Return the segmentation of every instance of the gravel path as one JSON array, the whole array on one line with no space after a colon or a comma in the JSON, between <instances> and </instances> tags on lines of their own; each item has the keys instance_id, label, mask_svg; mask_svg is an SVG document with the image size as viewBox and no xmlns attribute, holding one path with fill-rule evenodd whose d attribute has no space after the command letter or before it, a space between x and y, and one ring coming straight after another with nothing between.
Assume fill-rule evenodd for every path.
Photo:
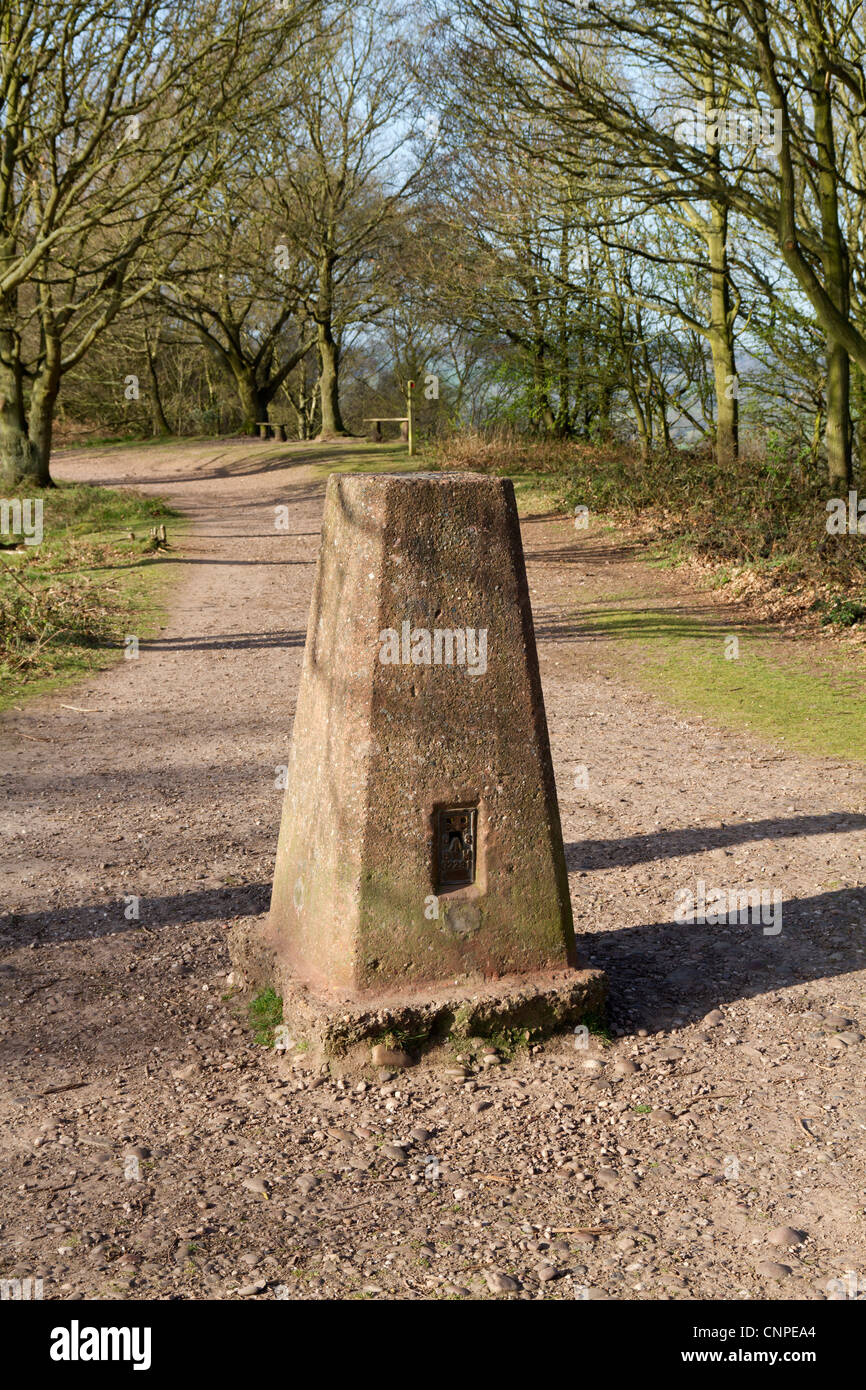
<instances>
[{"instance_id":1,"label":"gravel path","mask_svg":"<svg viewBox=\"0 0 866 1390\"><path fill-rule=\"evenodd\" d=\"M588 959L610 972L613 1041L579 1049L570 1036L498 1061L464 1084L420 1068L359 1083L323 1078L255 1046L226 995L226 927L266 911L281 802L274 770L287 756L322 509L321 449L217 442L60 455L58 476L158 491L191 516L195 525L166 562L182 566L166 628L132 660L3 719L0 980L3 1092L0 1098L0 1156L7 1199L0 1221L0 1277L43 1277L45 1297L284 1297L825 1298L866 1291L864 1054L866 814L862 766L797 756L672 711L621 678L614 648L571 615L626 589L676 607L692 600L679 581L650 572L627 553L548 517L527 520L524 534L577 923ZM677 893L709 889L780 891L782 931L751 924L677 924ZM289 531L274 530L277 505L288 505Z\"/></svg>"}]
</instances>

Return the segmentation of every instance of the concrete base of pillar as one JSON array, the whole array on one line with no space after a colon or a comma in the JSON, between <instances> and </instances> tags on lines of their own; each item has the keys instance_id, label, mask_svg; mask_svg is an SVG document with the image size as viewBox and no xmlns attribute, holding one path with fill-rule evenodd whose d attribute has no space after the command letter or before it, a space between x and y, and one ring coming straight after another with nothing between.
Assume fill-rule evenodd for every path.
<instances>
[{"instance_id":1,"label":"concrete base of pillar","mask_svg":"<svg viewBox=\"0 0 866 1390\"><path fill-rule=\"evenodd\" d=\"M597 968L569 969L508 976L495 981L468 978L430 990L395 993L367 1000L318 995L289 973L260 929L236 927L230 939L230 951L239 986L251 997L266 987L274 988L283 998L283 1019L288 1031L288 1056L301 1055L311 1066L338 1059L343 1069L370 1064L372 1046L387 1039L406 1050L413 1059L448 1064L456 1053L472 1056L474 1045L506 1038L511 1045L525 1044L580 1025L600 1026L606 1014L607 982L604 972Z\"/></svg>"}]
</instances>

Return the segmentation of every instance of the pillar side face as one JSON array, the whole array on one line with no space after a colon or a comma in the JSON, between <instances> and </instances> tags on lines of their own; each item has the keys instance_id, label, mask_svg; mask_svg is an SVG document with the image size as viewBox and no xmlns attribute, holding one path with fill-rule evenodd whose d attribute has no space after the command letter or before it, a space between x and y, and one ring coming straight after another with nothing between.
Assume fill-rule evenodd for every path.
<instances>
[{"instance_id":1,"label":"pillar side face","mask_svg":"<svg viewBox=\"0 0 866 1390\"><path fill-rule=\"evenodd\" d=\"M384 494L370 500L361 518L333 475L329 481L289 758L287 787L281 821L269 922L278 949L298 977L320 989L350 991L354 988L359 896L370 745L371 682L368 655L378 631L378 592L385 532Z\"/></svg>"},{"instance_id":2,"label":"pillar side face","mask_svg":"<svg viewBox=\"0 0 866 1390\"><path fill-rule=\"evenodd\" d=\"M474 475L335 475L330 479L277 862L270 925L297 975L312 985L362 996L574 966L576 962L571 907L517 515L511 481Z\"/></svg>"}]
</instances>

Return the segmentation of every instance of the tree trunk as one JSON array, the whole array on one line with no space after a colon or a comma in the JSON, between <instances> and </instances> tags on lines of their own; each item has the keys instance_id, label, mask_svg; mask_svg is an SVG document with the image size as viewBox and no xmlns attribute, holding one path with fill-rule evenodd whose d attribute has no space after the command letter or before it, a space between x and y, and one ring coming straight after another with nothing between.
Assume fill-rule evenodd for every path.
<instances>
[{"instance_id":1,"label":"tree trunk","mask_svg":"<svg viewBox=\"0 0 866 1390\"><path fill-rule=\"evenodd\" d=\"M672 449L672 443L668 413L668 399L660 382L657 404L657 412L659 428L659 433L665 453L669 454Z\"/></svg>"},{"instance_id":2,"label":"tree trunk","mask_svg":"<svg viewBox=\"0 0 866 1390\"><path fill-rule=\"evenodd\" d=\"M829 340L827 347L826 412L825 444L830 487L839 495L845 495L852 481L852 438L850 414L850 363L847 351L838 343Z\"/></svg>"},{"instance_id":3,"label":"tree trunk","mask_svg":"<svg viewBox=\"0 0 866 1390\"><path fill-rule=\"evenodd\" d=\"M243 429L246 434L253 435L257 434L257 423L268 421L268 403L250 371L244 368L242 364L233 363L232 366L241 406L243 418Z\"/></svg>"},{"instance_id":4,"label":"tree trunk","mask_svg":"<svg viewBox=\"0 0 866 1390\"><path fill-rule=\"evenodd\" d=\"M652 447L651 418L647 419L643 410L632 367L630 362L627 369L627 390L634 414L639 443L639 453L641 462L648 462Z\"/></svg>"},{"instance_id":5,"label":"tree trunk","mask_svg":"<svg viewBox=\"0 0 866 1390\"><path fill-rule=\"evenodd\" d=\"M851 393L857 418L856 430L852 426L852 449L855 455L860 478L861 488L866 477L866 378L858 366L854 363L851 385Z\"/></svg>"},{"instance_id":6,"label":"tree trunk","mask_svg":"<svg viewBox=\"0 0 866 1390\"><path fill-rule=\"evenodd\" d=\"M305 382L302 382L299 394L299 405L298 418L299 438L302 440L308 440L309 436L308 404L306 398Z\"/></svg>"},{"instance_id":7,"label":"tree trunk","mask_svg":"<svg viewBox=\"0 0 866 1390\"><path fill-rule=\"evenodd\" d=\"M611 387L603 383L599 388L597 397L598 403L595 425L596 438L600 441L605 441L609 438L611 430L611 418L613 393Z\"/></svg>"},{"instance_id":8,"label":"tree trunk","mask_svg":"<svg viewBox=\"0 0 866 1390\"><path fill-rule=\"evenodd\" d=\"M157 336L155 346L152 350L146 328L144 338L148 372L150 383L151 427L153 436L163 436L170 435L171 430L164 411L155 362L155 357L159 347L159 332Z\"/></svg>"},{"instance_id":9,"label":"tree trunk","mask_svg":"<svg viewBox=\"0 0 866 1390\"><path fill-rule=\"evenodd\" d=\"M816 410L814 417L812 435L810 447L810 461L813 468L816 466L819 458L823 418L823 409L819 406Z\"/></svg>"},{"instance_id":10,"label":"tree trunk","mask_svg":"<svg viewBox=\"0 0 866 1390\"><path fill-rule=\"evenodd\" d=\"M319 393L321 413L321 427L317 439L322 440L348 435L341 417L339 401L339 349L333 334L332 314L333 310L333 260L327 253L320 262L318 280L318 294L315 317L317 328L317 345L319 364Z\"/></svg>"},{"instance_id":11,"label":"tree trunk","mask_svg":"<svg viewBox=\"0 0 866 1390\"><path fill-rule=\"evenodd\" d=\"M22 484L35 487L52 486L47 459L43 459L28 432L23 393L23 375L20 357L20 344L17 329L17 292L0 297L0 474L4 488L16 487Z\"/></svg>"},{"instance_id":12,"label":"tree trunk","mask_svg":"<svg viewBox=\"0 0 866 1390\"><path fill-rule=\"evenodd\" d=\"M560 276L562 283L559 293L558 316L559 320L558 329L558 404L555 425L557 435L564 438L568 436L572 427L572 412L570 399L568 295L564 287L568 281L570 270L569 261L570 257L569 234L568 222L564 220L561 234L560 257Z\"/></svg>"},{"instance_id":13,"label":"tree trunk","mask_svg":"<svg viewBox=\"0 0 866 1390\"><path fill-rule=\"evenodd\" d=\"M293 401L297 422L298 438L303 441L309 439L309 432L308 403L306 391L305 362L301 362L301 377L299 382L297 404Z\"/></svg>"},{"instance_id":14,"label":"tree trunk","mask_svg":"<svg viewBox=\"0 0 866 1390\"><path fill-rule=\"evenodd\" d=\"M51 485L49 469L52 443L54 416L61 380L61 343L59 338L52 337L47 340L45 358L42 368L32 387L30 407L29 430L30 440L38 455L42 471L41 485Z\"/></svg>"},{"instance_id":15,"label":"tree trunk","mask_svg":"<svg viewBox=\"0 0 866 1390\"><path fill-rule=\"evenodd\" d=\"M707 334L712 355L716 408L715 446L717 461L721 464L731 463L737 459L739 439L739 415L737 393L737 378L730 281L728 272L726 246L727 234L727 210L713 203L705 240L708 250L711 278L710 320Z\"/></svg>"},{"instance_id":16,"label":"tree trunk","mask_svg":"<svg viewBox=\"0 0 866 1390\"><path fill-rule=\"evenodd\" d=\"M339 362L337 346L332 334L330 322L318 322L318 350L320 369L319 382L321 409L321 427L318 439L346 436L347 432L342 421L339 403Z\"/></svg>"},{"instance_id":17,"label":"tree trunk","mask_svg":"<svg viewBox=\"0 0 866 1390\"><path fill-rule=\"evenodd\" d=\"M813 85L816 143L822 156L818 181L818 198L821 212L823 243L822 260L826 292L837 309L847 318L850 308L850 294L848 252L840 228L835 166L836 160L831 99L827 87L827 72L818 70ZM827 345L826 425L825 440L830 487L843 496L853 481L850 405L850 364L848 352L838 341L828 336Z\"/></svg>"},{"instance_id":18,"label":"tree trunk","mask_svg":"<svg viewBox=\"0 0 866 1390\"><path fill-rule=\"evenodd\" d=\"M532 400L530 410L531 423L539 433L552 433L555 429L555 421L550 402L549 387L549 380L546 361L546 348L543 339L537 338L533 344L532 367Z\"/></svg>"},{"instance_id":19,"label":"tree trunk","mask_svg":"<svg viewBox=\"0 0 866 1390\"><path fill-rule=\"evenodd\" d=\"M14 368L0 362L0 466L4 488L16 487L22 483L37 486L49 485L50 479L46 477L37 452L28 435L21 396L20 385Z\"/></svg>"}]
</instances>

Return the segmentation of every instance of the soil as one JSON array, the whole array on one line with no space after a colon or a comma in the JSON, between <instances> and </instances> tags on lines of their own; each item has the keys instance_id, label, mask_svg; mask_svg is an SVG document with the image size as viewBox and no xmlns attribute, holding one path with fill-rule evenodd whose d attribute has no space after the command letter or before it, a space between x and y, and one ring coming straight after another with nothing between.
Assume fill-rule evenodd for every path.
<instances>
[{"instance_id":1,"label":"soil","mask_svg":"<svg viewBox=\"0 0 866 1390\"><path fill-rule=\"evenodd\" d=\"M322 507L321 463L345 464L350 444L311 447L219 442L59 454L57 476L160 493L191 518L193 527L163 561L180 569L166 626L131 659L61 693L25 704L2 719L5 804L0 872L0 1045L5 1083L0 1101L0 1162L4 1176L0 1276L42 1278L45 1298L842 1298L866 1294L866 1100L862 1091L866 1022L866 801L861 764L805 757L678 712L630 682L612 643L569 615L618 589L684 608L698 601L682 576L651 572L628 551L552 517L529 517L523 529L576 920L585 960L609 973L610 1037L573 1035L496 1055L466 1076L420 1065L346 1080L256 1044L228 980L227 930L266 913L282 798L277 771L287 760ZM678 891L779 889L782 923L680 924L675 918ZM288 531L275 529L275 506L288 507Z\"/></svg>"}]
</instances>

